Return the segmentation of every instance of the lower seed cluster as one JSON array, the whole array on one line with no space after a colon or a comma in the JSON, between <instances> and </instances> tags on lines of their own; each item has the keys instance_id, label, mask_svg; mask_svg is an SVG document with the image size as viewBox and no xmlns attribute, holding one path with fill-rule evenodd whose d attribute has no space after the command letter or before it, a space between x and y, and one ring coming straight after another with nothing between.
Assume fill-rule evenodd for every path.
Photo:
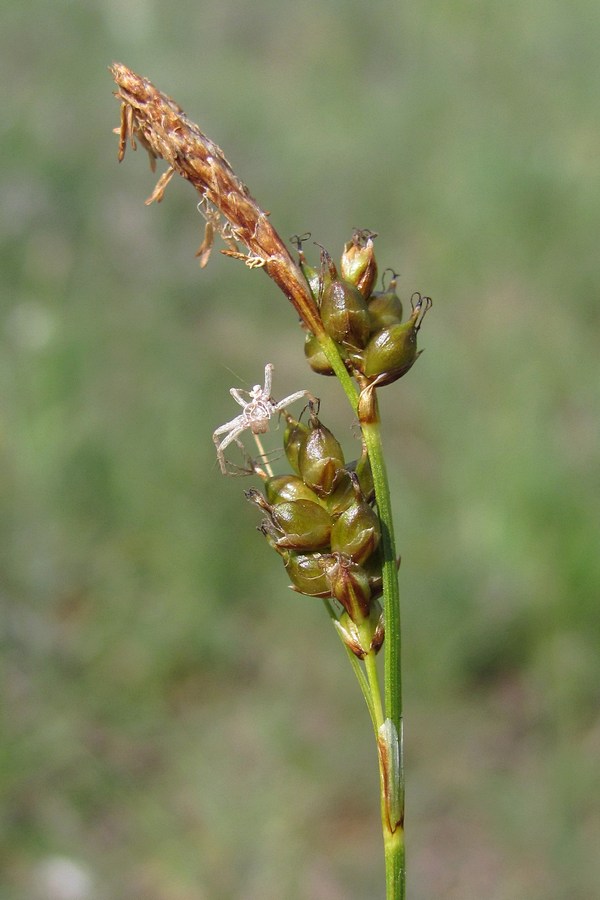
<instances>
[{"instance_id":1,"label":"lower seed cluster","mask_svg":"<svg viewBox=\"0 0 600 900\"><path fill-rule=\"evenodd\" d=\"M284 435L284 450L294 472L264 478L264 494L254 489L246 491L246 497L265 514L260 529L270 544L281 557L294 590L303 594L337 601L342 609L338 622L340 632L349 647L361 658L371 649L379 650L384 636L380 605L377 600L382 590L382 558L380 550L381 529L378 516L373 507L373 487L370 466L366 452L354 463L346 464L341 446L330 430L324 426L312 410L307 425L286 414L287 424Z\"/></svg>"}]
</instances>

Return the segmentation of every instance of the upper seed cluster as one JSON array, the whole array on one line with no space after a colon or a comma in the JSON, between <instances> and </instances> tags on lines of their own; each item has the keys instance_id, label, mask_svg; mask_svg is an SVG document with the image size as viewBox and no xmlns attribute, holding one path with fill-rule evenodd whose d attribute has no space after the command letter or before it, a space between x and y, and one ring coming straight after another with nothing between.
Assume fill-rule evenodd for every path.
<instances>
[{"instance_id":1,"label":"upper seed cluster","mask_svg":"<svg viewBox=\"0 0 600 900\"><path fill-rule=\"evenodd\" d=\"M352 239L345 245L338 270L327 251L322 250L320 271L308 266L298 238L300 263L314 298L318 305L324 329L334 341L350 372L355 375L362 386L381 386L395 381L408 371L422 351L417 351L417 335L423 318L432 303L430 298L415 294L411 297L411 312L406 322L402 322L403 310L401 301L396 292L396 275L382 291L374 290L377 274L377 267L373 246L374 233L362 229L354 233ZM321 374L332 375L333 371L315 335L308 334L305 341L305 353L312 368Z\"/></svg>"}]
</instances>

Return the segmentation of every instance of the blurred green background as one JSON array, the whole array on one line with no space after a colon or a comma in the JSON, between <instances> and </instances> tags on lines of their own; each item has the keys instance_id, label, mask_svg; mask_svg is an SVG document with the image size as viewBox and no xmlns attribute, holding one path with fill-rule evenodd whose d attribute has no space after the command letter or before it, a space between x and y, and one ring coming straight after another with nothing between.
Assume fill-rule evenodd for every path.
<instances>
[{"instance_id":1,"label":"blurred green background","mask_svg":"<svg viewBox=\"0 0 600 900\"><path fill-rule=\"evenodd\" d=\"M382 392L384 431L393 485L402 570L410 899L585 900L600 895L600 651L599 282L600 10L595 0L397 4L310 0L304 3L123 0L13 3L3 4L0 55L3 95L1 158L2 352L1 461L1 899L44 900L367 900L384 897L375 754L366 708L321 604L288 592L284 570L256 531L257 513L242 498L249 481L221 478L215 463L211 431L237 412L227 390L258 382L267 359L275 364L275 396L308 387L322 399L322 416L353 456L355 429L335 383L307 370L295 314L264 275L216 254L203 272L193 256L202 235L195 194L181 179L171 184L161 205L143 206L155 183L143 151L116 162L117 105L107 65L117 59L153 80L217 141L283 236L307 230L336 255L355 226L376 230L379 264L399 270L402 297L418 289L435 300L421 333L422 359L404 380Z\"/></svg>"}]
</instances>

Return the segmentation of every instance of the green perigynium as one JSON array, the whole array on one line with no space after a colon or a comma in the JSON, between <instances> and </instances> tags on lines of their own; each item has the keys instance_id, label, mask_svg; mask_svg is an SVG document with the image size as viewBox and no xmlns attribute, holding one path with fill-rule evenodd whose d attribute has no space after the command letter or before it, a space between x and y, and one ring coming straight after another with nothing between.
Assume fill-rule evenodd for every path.
<instances>
[{"instance_id":1,"label":"green perigynium","mask_svg":"<svg viewBox=\"0 0 600 900\"><path fill-rule=\"evenodd\" d=\"M299 473L305 483L313 489L318 496L325 498L332 494L342 479L345 464L344 455L340 444L330 430L319 420L317 416L313 415L310 420L308 429L298 447L298 453L297 460Z\"/></svg>"},{"instance_id":2,"label":"green perigynium","mask_svg":"<svg viewBox=\"0 0 600 900\"><path fill-rule=\"evenodd\" d=\"M364 295L354 283L339 276L337 269L328 253L322 250L323 268L327 265L329 277L319 296L320 315L327 334L341 347L361 349L366 345L370 331L370 323L368 309Z\"/></svg>"},{"instance_id":3,"label":"green perigynium","mask_svg":"<svg viewBox=\"0 0 600 900\"><path fill-rule=\"evenodd\" d=\"M417 295L418 299L413 302L412 313L407 322L386 325L373 333L360 360L355 360L363 375L370 379L377 378L377 386L383 386L397 380L410 369L422 351L417 351L417 335L423 319L431 304L430 298Z\"/></svg>"},{"instance_id":4,"label":"green perigynium","mask_svg":"<svg viewBox=\"0 0 600 900\"><path fill-rule=\"evenodd\" d=\"M373 291L368 299L368 308L370 319L370 332L373 334L388 326L402 323L403 310L402 303L396 291L397 277L394 272L387 287L380 291Z\"/></svg>"},{"instance_id":5,"label":"green perigynium","mask_svg":"<svg viewBox=\"0 0 600 900\"><path fill-rule=\"evenodd\" d=\"M345 244L340 261L340 269L341 277L357 287L364 298L368 298L371 294L377 278L377 265L374 252L374 238L378 235L366 229L364 230L355 230L350 241Z\"/></svg>"}]
</instances>

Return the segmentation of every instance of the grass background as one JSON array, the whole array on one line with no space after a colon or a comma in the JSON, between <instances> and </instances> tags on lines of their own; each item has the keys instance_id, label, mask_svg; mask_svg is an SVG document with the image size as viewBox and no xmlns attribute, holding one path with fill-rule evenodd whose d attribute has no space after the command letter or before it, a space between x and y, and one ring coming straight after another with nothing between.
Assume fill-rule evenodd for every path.
<instances>
[{"instance_id":1,"label":"grass background","mask_svg":"<svg viewBox=\"0 0 600 900\"><path fill-rule=\"evenodd\" d=\"M283 571L255 530L256 515L242 497L243 480L221 478L215 465L211 431L235 412L226 390L256 382L267 359L276 364L276 396L306 387L321 395L323 417L351 453L356 439L336 385L307 371L293 312L264 276L217 255L203 272L193 258L202 229L190 186L174 181L160 206L143 207L154 183L143 152L116 163L117 106L107 65L117 59L151 78L219 143L283 236L306 230L336 254L355 225L378 231L378 259L401 272L401 294L419 290L435 299L420 336L425 355L407 377L381 394L402 564L408 787L409 898L588 900L600 892L599 840L600 522L598 307L600 12L593 0L401 5L335 0L299 3L122 0L12 3L3 5L0 62L4 98L0 129L2 313L1 530L2 739L0 748L2 900L278 900L370 900L384 895L374 751L366 709L321 604L289 593Z\"/></svg>"}]
</instances>

